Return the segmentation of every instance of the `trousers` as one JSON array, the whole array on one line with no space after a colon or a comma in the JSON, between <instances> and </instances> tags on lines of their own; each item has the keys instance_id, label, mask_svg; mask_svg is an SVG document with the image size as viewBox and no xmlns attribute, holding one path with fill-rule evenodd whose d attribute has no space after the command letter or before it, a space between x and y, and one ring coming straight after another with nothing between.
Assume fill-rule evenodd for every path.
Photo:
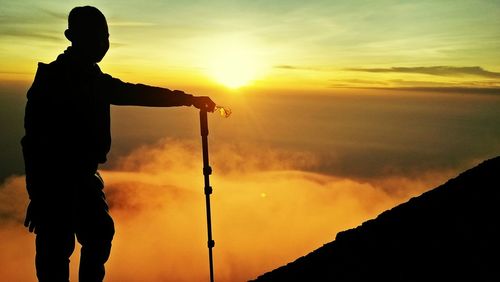
<instances>
[{"instance_id":1,"label":"trousers","mask_svg":"<svg viewBox=\"0 0 500 282\"><path fill-rule=\"evenodd\" d=\"M104 265L110 256L111 244L115 232L113 220L109 213L109 208L103 191L104 183L97 172L95 175L74 177L68 177L61 183L45 188L52 192L52 199L45 200L37 226L35 267L39 282L69 282L69 261L75 247L75 237L81 245L81 251L79 269L79 282L86 282L103 281L105 274L105 269Z\"/></svg>"}]
</instances>

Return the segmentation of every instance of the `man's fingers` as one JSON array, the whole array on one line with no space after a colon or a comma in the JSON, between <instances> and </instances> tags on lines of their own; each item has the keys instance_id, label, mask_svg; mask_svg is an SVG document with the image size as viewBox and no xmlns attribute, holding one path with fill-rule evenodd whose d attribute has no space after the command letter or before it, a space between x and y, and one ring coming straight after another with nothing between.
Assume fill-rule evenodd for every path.
<instances>
[{"instance_id":1,"label":"man's fingers","mask_svg":"<svg viewBox=\"0 0 500 282\"><path fill-rule=\"evenodd\" d=\"M27 227L30 225L31 219L31 211L29 207L24 221L24 226Z\"/></svg>"},{"instance_id":2,"label":"man's fingers","mask_svg":"<svg viewBox=\"0 0 500 282\"><path fill-rule=\"evenodd\" d=\"M31 221L32 208L32 204L31 201L28 205L26 214L24 224L25 227L28 227Z\"/></svg>"},{"instance_id":3,"label":"man's fingers","mask_svg":"<svg viewBox=\"0 0 500 282\"><path fill-rule=\"evenodd\" d=\"M215 108L215 104L210 98L206 97L204 100L204 104L205 110L212 112L213 112Z\"/></svg>"},{"instance_id":4,"label":"man's fingers","mask_svg":"<svg viewBox=\"0 0 500 282\"><path fill-rule=\"evenodd\" d=\"M211 100L209 100L209 106L208 104L209 108L209 111L212 112L215 110L216 104Z\"/></svg>"},{"instance_id":5,"label":"man's fingers","mask_svg":"<svg viewBox=\"0 0 500 282\"><path fill-rule=\"evenodd\" d=\"M36 223L34 220L34 209L32 201L28 206L26 216L24 222L24 226L28 228L29 232L31 232L35 231L36 234Z\"/></svg>"},{"instance_id":6,"label":"man's fingers","mask_svg":"<svg viewBox=\"0 0 500 282\"><path fill-rule=\"evenodd\" d=\"M195 97L194 106L199 109L208 111L213 112L215 109L216 104L210 98L205 96L200 96L202 97Z\"/></svg>"}]
</instances>

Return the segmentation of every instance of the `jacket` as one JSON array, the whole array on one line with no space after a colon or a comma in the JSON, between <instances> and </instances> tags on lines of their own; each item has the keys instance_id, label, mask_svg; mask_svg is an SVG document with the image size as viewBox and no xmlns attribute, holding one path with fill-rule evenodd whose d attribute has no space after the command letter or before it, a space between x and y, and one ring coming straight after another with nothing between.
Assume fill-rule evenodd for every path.
<instances>
[{"instance_id":1,"label":"jacket","mask_svg":"<svg viewBox=\"0 0 500 282\"><path fill-rule=\"evenodd\" d=\"M86 64L73 54L70 47L54 61L49 64L39 63L33 84L28 91L24 122L25 134L21 141L25 163L26 177L28 191L31 199L41 191L35 191L34 184L47 178L48 171L57 168L73 172L94 173L97 169L97 164L106 162L106 157L111 145L110 118L110 105L129 105L167 107L173 106L192 105L192 95L180 91L140 84L127 83L102 72L97 64Z\"/></svg>"}]
</instances>

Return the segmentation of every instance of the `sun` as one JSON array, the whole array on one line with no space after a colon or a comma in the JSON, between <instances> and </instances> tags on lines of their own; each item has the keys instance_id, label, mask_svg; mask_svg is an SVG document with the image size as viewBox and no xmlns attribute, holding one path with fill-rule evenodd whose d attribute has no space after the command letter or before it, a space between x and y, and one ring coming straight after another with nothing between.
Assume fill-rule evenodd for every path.
<instances>
[{"instance_id":1,"label":"sun","mask_svg":"<svg viewBox=\"0 0 500 282\"><path fill-rule=\"evenodd\" d=\"M209 58L207 66L208 75L217 82L229 88L234 89L248 85L254 81L263 74L263 64L257 48L247 40L236 37L237 38L228 38L218 39L209 50L208 55Z\"/></svg>"},{"instance_id":2,"label":"sun","mask_svg":"<svg viewBox=\"0 0 500 282\"><path fill-rule=\"evenodd\" d=\"M230 88L238 88L246 85L254 79L258 75L257 66L248 53L238 49L229 49L218 55L210 67L209 71L211 75L218 82Z\"/></svg>"}]
</instances>

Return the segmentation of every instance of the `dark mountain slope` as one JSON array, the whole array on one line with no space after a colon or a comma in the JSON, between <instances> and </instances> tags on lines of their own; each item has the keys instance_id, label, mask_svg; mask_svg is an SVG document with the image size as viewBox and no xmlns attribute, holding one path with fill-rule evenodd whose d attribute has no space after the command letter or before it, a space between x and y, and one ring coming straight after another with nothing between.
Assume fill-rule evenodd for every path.
<instances>
[{"instance_id":1,"label":"dark mountain slope","mask_svg":"<svg viewBox=\"0 0 500 282\"><path fill-rule=\"evenodd\" d=\"M366 222L357 228L338 233L335 240L287 265L259 277L256 281L439 281L500 281L500 156L482 163L440 186L381 214L375 219Z\"/></svg>"}]
</instances>

